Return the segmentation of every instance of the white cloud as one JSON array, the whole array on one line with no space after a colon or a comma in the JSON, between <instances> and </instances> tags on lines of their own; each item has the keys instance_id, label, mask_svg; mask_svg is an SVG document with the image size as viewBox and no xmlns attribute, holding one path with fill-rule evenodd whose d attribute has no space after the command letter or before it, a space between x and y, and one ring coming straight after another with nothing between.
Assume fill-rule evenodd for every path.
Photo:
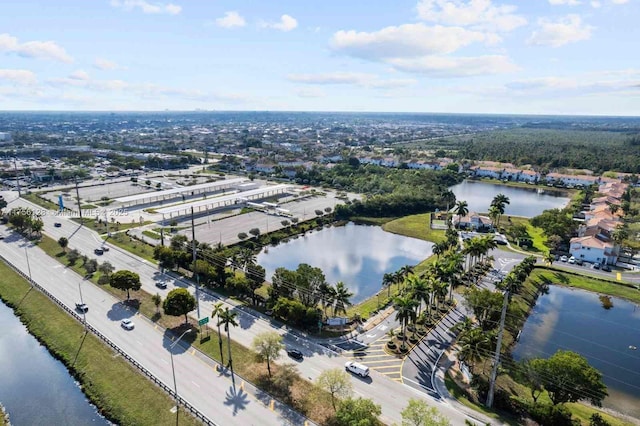
<instances>
[{"instance_id":1,"label":"white cloud","mask_svg":"<svg viewBox=\"0 0 640 426\"><path fill-rule=\"evenodd\" d=\"M624 4L628 3L628 0L612 0L610 1L614 4Z\"/></svg>"},{"instance_id":2,"label":"white cloud","mask_svg":"<svg viewBox=\"0 0 640 426\"><path fill-rule=\"evenodd\" d=\"M424 20L447 25L464 26L470 26L476 29L482 29L490 31L508 32L526 24L527 20L522 16L515 14L517 7L510 5L494 5L491 0L420 0L417 5L418 17Z\"/></svg>"},{"instance_id":3,"label":"white cloud","mask_svg":"<svg viewBox=\"0 0 640 426\"><path fill-rule=\"evenodd\" d=\"M592 0L590 3L590 5L594 8L600 8L601 6L601 2L597 0Z\"/></svg>"},{"instance_id":4,"label":"white cloud","mask_svg":"<svg viewBox=\"0 0 640 426\"><path fill-rule=\"evenodd\" d=\"M69 76L70 79L77 80L85 81L90 79L88 73L83 70L77 70L72 73Z\"/></svg>"},{"instance_id":5,"label":"white cloud","mask_svg":"<svg viewBox=\"0 0 640 426\"><path fill-rule=\"evenodd\" d=\"M316 88L302 88L297 90L296 89L296 94L298 97L307 98L319 98L327 96L324 92Z\"/></svg>"},{"instance_id":6,"label":"white cloud","mask_svg":"<svg viewBox=\"0 0 640 426\"><path fill-rule=\"evenodd\" d=\"M121 68L118 64L112 61L102 58L96 58L93 63L93 67L100 70L115 70Z\"/></svg>"},{"instance_id":7,"label":"white cloud","mask_svg":"<svg viewBox=\"0 0 640 426\"><path fill-rule=\"evenodd\" d=\"M366 59L377 60L385 58L413 57L425 55L451 53L467 45L478 42L493 44L500 40L495 34L488 34L481 32L468 30L460 27L428 26L421 23L396 26L390 26L374 32L339 31L334 34L330 42L331 47L336 51L352 56Z\"/></svg>"},{"instance_id":8,"label":"white cloud","mask_svg":"<svg viewBox=\"0 0 640 426\"><path fill-rule=\"evenodd\" d=\"M111 0L111 6L122 9L126 11L130 11L138 7L144 14L162 14L177 15L182 11L182 7L171 3L151 3L144 0Z\"/></svg>"},{"instance_id":9,"label":"white cloud","mask_svg":"<svg viewBox=\"0 0 640 426\"><path fill-rule=\"evenodd\" d=\"M576 6L581 4L581 1L577 0L548 0L551 5L561 5Z\"/></svg>"},{"instance_id":10,"label":"white cloud","mask_svg":"<svg viewBox=\"0 0 640 426\"><path fill-rule=\"evenodd\" d=\"M316 85L354 85L363 87L382 88L393 88L404 87L417 83L412 79L392 79L384 80L373 74L348 72L336 72L332 73L306 74L291 74L287 76L287 79L292 82Z\"/></svg>"},{"instance_id":11,"label":"white cloud","mask_svg":"<svg viewBox=\"0 0 640 426\"><path fill-rule=\"evenodd\" d=\"M32 85L36 84L37 80L36 74L29 70L19 69L0 69L0 80L6 80L15 84L24 85Z\"/></svg>"},{"instance_id":12,"label":"white cloud","mask_svg":"<svg viewBox=\"0 0 640 426\"><path fill-rule=\"evenodd\" d=\"M48 59L68 63L73 62L73 58L59 45L52 41L33 41L21 43L17 38L5 33L6 34L0 34L0 51L14 53L22 57Z\"/></svg>"},{"instance_id":13,"label":"white cloud","mask_svg":"<svg viewBox=\"0 0 640 426\"><path fill-rule=\"evenodd\" d=\"M286 32L295 29L298 25L297 20L289 15L285 14L281 16L281 17L279 22L270 23L266 22L260 25L264 28L270 28Z\"/></svg>"},{"instance_id":14,"label":"white cloud","mask_svg":"<svg viewBox=\"0 0 640 426\"><path fill-rule=\"evenodd\" d=\"M582 23L582 18L578 15L572 14L555 21L547 18L540 18L538 21L539 29L533 32L527 42L533 45L539 45L555 47L560 47L567 44L590 39L594 27Z\"/></svg>"},{"instance_id":15,"label":"white cloud","mask_svg":"<svg viewBox=\"0 0 640 426\"><path fill-rule=\"evenodd\" d=\"M501 55L486 55L488 56L468 57L456 57L430 56L415 58L398 58L387 61L400 71L425 74L434 77L459 77L508 73L518 71L519 67L511 62L508 57Z\"/></svg>"},{"instance_id":16,"label":"white cloud","mask_svg":"<svg viewBox=\"0 0 640 426\"><path fill-rule=\"evenodd\" d=\"M245 27L246 23L245 19L236 11L227 11L223 17L215 20L217 26L224 28Z\"/></svg>"}]
</instances>

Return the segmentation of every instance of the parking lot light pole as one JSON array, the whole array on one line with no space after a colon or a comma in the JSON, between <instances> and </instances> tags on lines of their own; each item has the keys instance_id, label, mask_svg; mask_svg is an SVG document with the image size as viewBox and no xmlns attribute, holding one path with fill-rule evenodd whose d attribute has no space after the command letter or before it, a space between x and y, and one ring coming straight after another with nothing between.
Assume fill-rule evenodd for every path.
<instances>
[{"instance_id":1,"label":"parking lot light pole","mask_svg":"<svg viewBox=\"0 0 640 426\"><path fill-rule=\"evenodd\" d=\"M178 426L179 412L179 405L177 389L177 385L174 365L173 356L173 349L185 335L191 332L191 329L187 329L173 344L170 345L169 349L171 360L171 364L172 372L174 387L174 393L176 404L176 426Z\"/></svg>"}]
</instances>

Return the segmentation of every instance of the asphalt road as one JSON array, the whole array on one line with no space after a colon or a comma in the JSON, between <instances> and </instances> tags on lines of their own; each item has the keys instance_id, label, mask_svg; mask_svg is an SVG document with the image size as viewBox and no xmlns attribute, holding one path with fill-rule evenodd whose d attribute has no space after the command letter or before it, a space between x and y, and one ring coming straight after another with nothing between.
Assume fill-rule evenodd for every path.
<instances>
[{"instance_id":1,"label":"asphalt road","mask_svg":"<svg viewBox=\"0 0 640 426\"><path fill-rule=\"evenodd\" d=\"M136 329L128 334L121 329L118 322L125 314L117 306L118 302L86 280L82 286L83 296L88 288L94 294L84 301L90 305L89 322L101 331L110 331L105 335L127 336L121 339L127 352L131 350L142 365L153 367L154 371L161 371L164 378L170 373L170 366L166 366L153 354L166 352L166 343L162 333L154 329L153 324L136 315ZM323 370L343 367L350 354L345 357L318 344L299 333L290 332L286 327L270 319L243 307L239 307L231 300L223 300L226 305L238 312L239 327L231 330L232 339L250 348L254 336L265 331L276 331L285 336L284 341L287 346L301 350L306 358L301 362L295 362L302 377L314 381ZM382 407L382 419L386 424L401 423L401 413L410 398L424 397L426 402L436 407L454 424L464 424L464 419L470 419L445 401L431 398L376 371L372 371L369 378L361 379L354 376L352 380L355 396L371 398ZM229 390L230 380L221 377L195 356L181 356L173 359L190 360L176 367L178 371L187 371L178 384L178 390L181 396L206 413L223 408L228 415L229 407L222 401L212 403L207 395L223 395ZM137 272L140 276L143 289L150 293L160 293L163 297L176 286L188 288L193 293L193 287L182 281L171 278L167 279L168 287L165 291L157 288L154 283L163 278L157 267L113 246L110 251L99 258L100 263L107 260L118 269L127 269ZM72 306L79 300L79 294L74 291L82 279L43 253L35 246L29 249L30 260L37 256L38 275L33 278L38 282L47 281L46 288L57 296L60 281L65 283L65 302ZM93 250L101 244L99 235L64 218L44 216L45 232L56 240L61 236L69 237L69 247L75 248L91 257L95 257ZM11 253L8 258L27 273L26 257L23 250L16 250L12 245L20 242L7 239L0 247L0 254ZM265 416L253 414L261 412L262 407L238 412L247 414L251 420L241 424L277 424L283 420L270 411ZM221 300L216 296L200 292L199 304L201 317L209 315L215 303ZM204 393L201 378L205 378L207 383L216 381L216 388L221 392L211 392L211 383ZM10 202L8 208L31 204L23 200ZM129 337L145 334L145 338L139 342ZM157 346L151 350L146 346L147 340ZM62 222L62 227L56 229L53 225L55 221ZM103 310L93 309L95 303L103 305ZM103 319L93 324L94 314ZM257 407L260 405L251 403L247 407ZM252 423L252 419L260 419L260 423ZM287 358L283 350L281 360ZM194 310L190 316L197 317ZM483 422L492 422L487 418Z\"/></svg>"},{"instance_id":2,"label":"asphalt road","mask_svg":"<svg viewBox=\"0 0 640 426\"><path fill-rule=\"evenodd\" d=\"M86 315L87 322L97 329L169 387L173 389L170 349L172 342L168 335L159 330L152 322L136 314L106 292L66 268L40 250L14 233L0 242L0 253L17 267L32 275L33 280L53 294L67 306L73 308L80 299L90 307ZM233 387L230 378L216 372L213 366L183 347L176 345L173 350L178 394L218 424L282 425L287 423L284 418L239 389ZM136 329L128 331L119 326L123 318L132 318ZM29 267L25 249L28 253Z\"/></svg>"}]
</instances>

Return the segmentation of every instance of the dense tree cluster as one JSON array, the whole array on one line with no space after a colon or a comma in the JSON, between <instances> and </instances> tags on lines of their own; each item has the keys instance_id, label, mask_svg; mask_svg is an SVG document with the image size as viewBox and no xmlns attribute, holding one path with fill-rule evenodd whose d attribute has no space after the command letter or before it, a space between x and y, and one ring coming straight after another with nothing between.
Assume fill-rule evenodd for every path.
<instances>
[{"instance_id":1,"label":"dense tree cluster","mask_svg":"<svg viewBox=\"0 0 640 426\"><path fill-rule=\"evenodd\" d=\"M488 160L512 163L516 165L531 164L544 171L559 168L591 169L598 174L610 170L632 173L640 173L640 136L627 134L619 132L562 130L556 129L528 129L524 128L490 132L474 135L465 139L460 145L458 155L460 159L475 160Z\"/></svg>"}]
</instances>

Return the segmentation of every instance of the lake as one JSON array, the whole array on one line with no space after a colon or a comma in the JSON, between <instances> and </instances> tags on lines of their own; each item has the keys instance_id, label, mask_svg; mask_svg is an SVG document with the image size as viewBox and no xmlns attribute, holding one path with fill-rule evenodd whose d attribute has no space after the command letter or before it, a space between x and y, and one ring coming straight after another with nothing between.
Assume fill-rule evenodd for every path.
<instances>
[{"instance_id":1,"label":"lake","mask_svg":"<svg viewBox=\"0 0 640 426\"><path fill-rule=\"evenodd\" d=\"M354 304L371 297L381 290L382 277L385 273L394 272L406 265L415 265L430 256L433 243L389 233L376 226L364 226L350 223L345 226L327 228L313 232L274 247L267 247L257 256L257 263L266 268L266 277L269 282L278 266L294 271L301 262L321 269L329 283L333 284L342 280L354 294L350 301Z\"/></svg>"},{"instance_id":2,"label":"lake","mask_svg":"<svg viewBox=\"0 0 640 426\"><path fill-rule=\"evenodd\" d=\"M98 414L95 406L91 405L63 364L51 356L45 347L38 342L7 306L0 302L0 323L2 327L0 338L0 400L9 414L11 423L15 425L109 425L112 424Z\"/></svg>"},{"instance_id":3,"label":"lake","mask_svg":"<svg viewBox=\"0 0 640 426\"><path fill-rule=\"evenodd\" d=\"M603 406L640 419L640 306L617 298L608 298L612 305L608 310L602 307L607 303L607 299L599 300L599 294L557 286L550 286L549 294L540 296L535 307L526 322L519 341L513 353L516 359L535 357L548 357L560 349L574 351L586 357L591 365L599 370L603 375L603 380L607 386L609 395L604 401ZM639 348L634 351L630 346Z\"/></svg>"},{"instance_id":4,"label":"lake","mask_svg":"<svg viewBox=\"0 0 640 426\"><path fill-rule=\"evenodd\" d=\"M566 193L558 191L551 191L543 189L543 193L539 194L536 187L528 188L514 187L470 180L466 180L461 183L450 188L455 195L458 201L467 201L469 210L480 213L484 213L488 212L491 202L495 196L501 193L507 196L510 200L510 204L505 206L505 215L521 216L530 218L538 215L545 210L556 208L562 208L568 204L570 199L566 197Z\"/></svg>"}]
</instances>

